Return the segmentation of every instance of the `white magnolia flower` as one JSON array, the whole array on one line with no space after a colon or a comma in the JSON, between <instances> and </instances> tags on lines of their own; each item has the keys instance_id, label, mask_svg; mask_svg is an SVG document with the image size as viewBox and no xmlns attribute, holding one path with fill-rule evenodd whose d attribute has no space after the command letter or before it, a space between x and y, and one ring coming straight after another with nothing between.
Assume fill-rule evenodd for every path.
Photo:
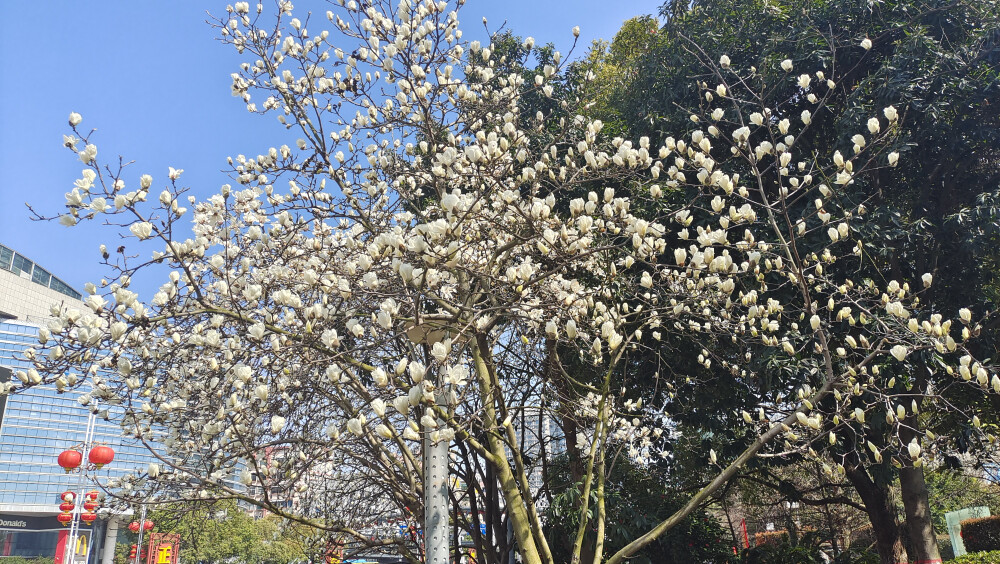
<instances>
[{"instance_id":1,"label":"white magnolia flower","mask_svg":"<svg viewBox=\"0 0 1000 564\"><path fill-rule=\"evenodd\" d=\"M899 361L903 361L906 357L908 355L908 351L906 347L902 345L894 345L890 350L891 355Z\"/></svg>"},{"instance_id":2,"label":"white magnolia flower","mask_svg":"<svg viewBox=\"0 0 1000 564\"><path fill-rule=\"evenodd\" d=\"M277 415L271 417L270 425L272 433L277 434L283 429L286 423L285 418Z\"/></svg>"},{"instance_id":3,"label":"white magnolia flower","mask_svg":"<svg viewBox=\"0 0 1000 564\"><path fill-rule=\"evenodd\" d=\"M793 68L793 61L790 59L786 59L782 61L780 65L782 69L786 72L791 72Z\"/></svg>"},{"instance_id":4,"label":"white magnolia flower","mask_svg":"<svg viewBox=\"0 0 1000 564\"><path fill-rule=\"evenodd\" d=\"M358 418L350 418L347 423L347 427L348 431L356 436L361 436L363 433L363 428L362 424Z\"/></svg>"},{"instance_id":5,"label":"white magnolia flower","mask_svg":"<svg viewBox=\"0 0 1000 564\"><path fill-rule=\"evenodd\" d=\"M80 124L82 120L81 114L74 112L70 112L68 120L70 125L74 127Z\"/></svg>"},{"instance_id":6,"label":"white magnolia flower","mask_svg":"<svg viewBox=\"0 0 1000 564\"><path fill-rule=\"evenodd\" d=\"M872 41L868 38L867 37L862 40L860 44L862 48L866 50L870 50L872 47Z\"/></svg>"},{"instance_id":7,"label":"white magnolia flower","mask_svg":"<svg viewBox=\"0 0 1000 564\"><path fill-rule=\"evenodd\" d=\"M129 228L131 233L141 240L148 239L151 235L154 226L148 222L138 222L132 224Z\"/></svg>"}]
</instances>

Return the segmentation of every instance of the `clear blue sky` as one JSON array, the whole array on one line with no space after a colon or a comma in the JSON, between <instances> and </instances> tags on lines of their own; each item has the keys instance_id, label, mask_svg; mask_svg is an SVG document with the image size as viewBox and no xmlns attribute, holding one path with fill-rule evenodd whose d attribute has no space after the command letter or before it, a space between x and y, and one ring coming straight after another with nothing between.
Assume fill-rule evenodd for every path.
<instances>
[{"instance_id":1,"label":"clear blue sky","mask_svg":"<svg viewBox=\"0 0 1000 564\"><path fill-rule=\"evenodd\" d=\"M241 101L231 96L229 76L243 60L234 50L215 41L216 31L208 26L206 12L224 14L226 1L177 2L49 0L21 6L18 17L0 17L0 241L39 263L77 289L102 277L98 248L101 242L115 248L120 242L112 230L87 224L69 229L54 222L31 222L24 202L49 215L60 213L65 196L83 167L61 143L63 133L68 133L67 116L72 110L84 115L83 127L98 129L95 139L103 163L119 155L134 163L128 176L134 184L141 173L153 174L156 187L166 180L167 166L185 169L182 180L200 196L214 193L227 180L221 171L228 155L260 153L282 141L284 132L273 116L248 115ZM538 43L554 42L565 54L572 41L571 28L578 24L583 32L575 56L581 56L594 38L610 39L625 20L638 15L656 13L661 0L468 0L461 17L467 38L482 38L481 18L487 16L491 30L505 22L516 34L534 37ZM327 6L320 1L295 1L297 15L312 7L324 14Z\"/></svg>"}]
</instances>

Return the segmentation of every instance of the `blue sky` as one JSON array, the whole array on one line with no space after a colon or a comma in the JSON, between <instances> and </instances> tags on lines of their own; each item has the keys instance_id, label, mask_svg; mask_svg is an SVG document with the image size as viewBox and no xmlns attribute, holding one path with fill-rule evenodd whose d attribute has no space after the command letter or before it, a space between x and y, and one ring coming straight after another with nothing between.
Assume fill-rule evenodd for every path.
<instances>
[{"instance_id":1,"label":"blue sky","mask_svg":"<svg viewBox=\"0 0 1000 564\"><path fill-rule=\"evenodd\" d=\"M92 224L66 228L55 222L31 222L25 203L48 215L58 214L83 165L61 143L71 110L83 114L82 127L97 128L95 139L103 163L120 155L127 161L135 161L126 177L135 182L143 172L153 175L156 187L166 180L168 166L185 169L182 179L199 197L214 193L227 178L220 172L228 155L257 154L283 141L286 134L274 118L249 115L241 101L231 96L229 75L243 59L234 50L215 41L216 31L207 25L207 13L224 14L226 2L152 2L113 0L94 2L55 0L30 5L17 17L0 18L0 185L0 241L39 263L76 288L102 277L98 248L102 242L113 248L121 244L115 231ZM460 15L468 38L483 37L481 18L487 17L491 30L505 22L516 34L534 37L540 43L553 42L565 53L572 43L571 27L579 25L582 31L575 57L584 54L592 39L612 37L625 19L655 12L662 0L469 0ZM325 3L296 1L297 16L313 5L323 14ZM150 281L140 286L140 291L153 288Z\"/></svg>"}]
</instances>

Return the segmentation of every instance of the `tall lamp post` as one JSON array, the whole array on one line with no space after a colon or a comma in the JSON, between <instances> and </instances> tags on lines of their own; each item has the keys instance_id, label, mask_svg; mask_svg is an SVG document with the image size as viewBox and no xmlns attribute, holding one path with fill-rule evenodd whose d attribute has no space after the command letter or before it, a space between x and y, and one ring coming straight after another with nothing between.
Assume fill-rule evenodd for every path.
<instances>
[{"instance_id":1,"label":"tall lamp post","mask_svg":"<svg viewBox=\"0 0 1000 564\"><path fill-rule=\"evenodd\" d=\"M61 513L57 518L64 526L69 526L63 557L63 564L73 564L75 552L81 529L81 522L87 525L93 524L96 519L96 511L99 506L97 490L86 492L86 483L90 470L99 470L105 465L111 463L114 457L114 451L109 447L93 443L96 429L96 399L89 410L84 441L59 455L57 462L68 473L76 471L78 475L77 485L73 490L62 494L60 507ZM85 556L85 563L89 555L89 542ZM90 464L82 463L86 459Z\"/></svg>"},{"instance_id":2,"label":"tall lamp post","mask_svg":"<svg viewBox=\"0 0 1000 564\"><path fill-rule=\"evenodd\" d=\"M133 564L139 564L143 558L143 533L151 531L154 527L154 523L146 519L147 511L147 506L143 504L139 521L133 521L129 526L129 530L138 535L137 544L133 546L130 554L130 558Z\"/></svg>"},{"instance_id":3,"label":"tall lamp post","mask_svg":"<svg viewBox=\"0 0 1000 564\"><path fill-rule=\"evenodd\" d=\"M424 428L422 434L422 448L424 519L423 538L424 542L425 560L426 564L448 564L450 555L449 537L448 486L449 440L432 440L432 429ZM413 325L407 329L407 336L412 342L428 345L444 340L448 334L447 329L433 320L425 319L422 324ZM447 391L442 374L438 373L436 385L439 392L438 401L447 401Z\"/></svg>"}]
</instances>

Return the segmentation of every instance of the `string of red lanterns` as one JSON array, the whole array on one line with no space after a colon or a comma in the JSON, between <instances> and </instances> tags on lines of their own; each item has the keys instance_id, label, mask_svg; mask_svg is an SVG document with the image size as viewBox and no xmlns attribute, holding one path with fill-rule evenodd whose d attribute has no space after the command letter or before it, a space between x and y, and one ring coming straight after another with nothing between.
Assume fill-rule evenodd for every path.
<instances>
[{"instance_id":1,"label":"string of red lanterns","mask_svg":"<svg viewBox=\"0 0 1000 564\"><path fill-rule=\"evenodd\" d=\"M99 469L113 461L115 454L114 450L106 446L100 445L91 448L88 455L89 462ZM83 460L83 454L74 448L61 452L57 459L58 465L68 473L80 467Z\"/></svg>"},{"instance_id":2,"label":"string of red lanterns","mask_svg":"<svg viewBox=\"0 0 1000 564\"><path fill-rule=\"evenodd\" d=\"M139 521L134 521L130 523L128 527L130 531L134 533L138 533L140 529L142 529L147 532L152 530L155 526L152 520L145 520L140 523Z\"/></svg>"},{"instance_id":3,"label":"string of red lanterns","mask_svg":"<svg viewBox=\"0 0 1000 564\"><path fill-rule=\"evenodd\" d=\"M79 513L79 518L85 525L91 525L95 522L97 517L96 512L101 506L99 499L100 493L95 489L84 494L83 511ZM61 513L55 518L64 526L70 525L73 521L76 510L76 494L70 491L61 494L59 508ZM67 474L78 469L82 472L86 472L86 468L81 468L83 457L82 451L72 448L60 453L57 458L58 465L64 469ZM95 469L99 469L113 461L115 453L110 447L100 445L89 448L88 459Z\"/></svg>"}]
</instances>

